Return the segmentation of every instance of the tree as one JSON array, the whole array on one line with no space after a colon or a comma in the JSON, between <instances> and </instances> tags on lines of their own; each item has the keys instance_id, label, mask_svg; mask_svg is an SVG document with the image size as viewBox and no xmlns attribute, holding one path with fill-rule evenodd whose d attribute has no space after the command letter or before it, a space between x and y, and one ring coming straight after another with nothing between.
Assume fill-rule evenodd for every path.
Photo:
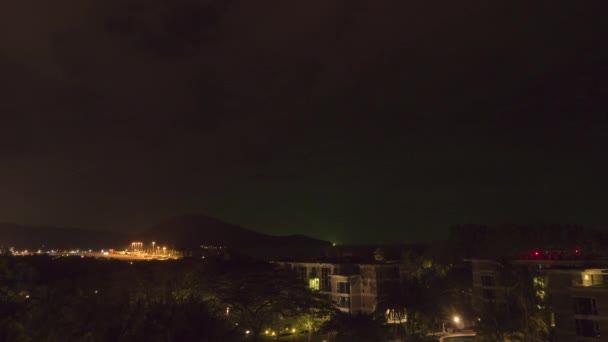
<instances>
[{"instance_id":1,"label":"tree","mask_svg":"<svg viewBox=\"0 0 608 342\"><path fill-rule=\"evenodd\" d=\"M479 311L480 321L478 325L479 340L486 341L542 341L547 340L549 329L548 321L549 313L545 304L541 284L534 281L534 274L526 267L514 267L509 261L501 261L499 264L503 295L495 302L484 303Z\"/></svg>"},{"instance_id":2,"label":"tree","mask_svg":"<svg viewBox=\"0 0 608 342\"><path fill-rule=\"evenodd\" d=\"M265 263L247 263L234 265L223 274L219 275L212 286L216 299L216 304L225 308L227 317L244 330L250 330L255 340L263 330L273 326L275 331L284 328L280 325L290 319L309 315L316 317L326 315L330 310L330 305L328 301L315 294L300 281L293 272L277 268L273 265Z\"/></svg>"},{"instance_id":3,"label":"tree","mask_svg":"<svg viewBox=\"0 0 608 342\"><path fill-rule=\"evenodd\" d=\"M450 302L451 294L449 286L445 281L450 267L437 263L434 259L408 251L402 256L402 280L400 284L396 284L390 289L387 297L383 298L379 304L379 311L383 313L387 310L393 310L398 315L403 315L402 323L393 327L400 327L393 332L398 335L417 336L424 336L428 333L436 330L441 324L441 317L445 314L446 308Z\"/></svg>"},{"instance_id":4,"label":"tree","mask_svg":"<svg viewBox=\"0 0 608 342\"><path fill-rule=\"evenodd\" d=\"M383 340L386 336L386 332L381 320L376 319L371 315L357 314L359 315L353 315L342 313L338 313L324 325L322 330L329 333L335 333L337 341L369 342Z\"/></svg>"}]
</instances>

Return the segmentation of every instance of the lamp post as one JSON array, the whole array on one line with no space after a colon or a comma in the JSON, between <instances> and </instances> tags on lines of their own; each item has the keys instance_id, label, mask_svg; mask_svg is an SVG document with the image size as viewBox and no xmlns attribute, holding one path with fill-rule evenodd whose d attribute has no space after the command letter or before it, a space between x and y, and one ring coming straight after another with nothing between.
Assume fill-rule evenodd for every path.
<instances>
[{"instance_id":1,"label":"lamp post","mask_svg":"<svg viewBox=\"0 0 608 342\"><path fill-rule=\"evenodd\" d=\"M155 241L153 241L152 244L152 253L154 256L155 252Z\"/></svg>"}]
</instances>

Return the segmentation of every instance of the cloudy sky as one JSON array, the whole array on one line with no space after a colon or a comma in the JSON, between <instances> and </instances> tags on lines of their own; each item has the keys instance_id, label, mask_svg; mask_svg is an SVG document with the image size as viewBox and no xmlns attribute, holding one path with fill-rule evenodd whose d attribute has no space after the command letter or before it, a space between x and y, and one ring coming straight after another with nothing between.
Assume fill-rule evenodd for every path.
<instances>
[{"instance_id":1,"label":"cloudy sky","mask_svg":"<svg viewBox=\"0 0 608 342\"><path fill-rule=\"evenodd\" d=\"M592 3L540 1L530 4L491 4L485 1L460 2L311 0L302 3L232 0L25 0L0 2L0 221L117 230L142 230L172 215L197 212L272 234L300 233L340 242L405 242L441 238L452 223L581 223L600 228L606 226L608 110L608 53L604 20Z\"/></svg>"}]
</instances>

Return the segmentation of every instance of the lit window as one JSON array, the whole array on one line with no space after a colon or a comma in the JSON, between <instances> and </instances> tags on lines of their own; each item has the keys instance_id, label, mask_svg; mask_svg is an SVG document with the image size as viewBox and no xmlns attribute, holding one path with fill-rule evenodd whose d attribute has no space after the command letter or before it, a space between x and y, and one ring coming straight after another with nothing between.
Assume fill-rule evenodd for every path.
<instances>
[{"instance_id":1,"label":"lit window","mask_svg":"<svg viewBox=\"0 0 608 342\"><path fill-rule=\"evenodd\" d=\"M309 288L318 291L320 288L320 282L319 278L311 278L313 279L309 279Z\"/></svg>"}]
</instances>

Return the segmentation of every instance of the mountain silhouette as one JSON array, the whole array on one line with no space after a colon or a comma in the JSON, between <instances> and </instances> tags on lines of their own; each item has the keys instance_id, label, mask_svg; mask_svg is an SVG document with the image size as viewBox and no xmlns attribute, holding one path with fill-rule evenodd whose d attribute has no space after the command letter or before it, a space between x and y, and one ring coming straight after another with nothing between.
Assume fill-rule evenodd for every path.
<instances>
[{"instance_id":1,"label":"mountain silhouette","mask_svg":"<svg viewBox=\"0 0 608 342\"><path fill-rule=\"evenodd\" d=\"M197 249L203 246L220 246L235 249L243 252L262 256L311 255L317 255L327 248L331 247L331 243L301 235L279 236L269 235L257 232L232 224L227 223L204 215L190 214L171 218L148 230L141 236L146 240L153 240L176 248Z\"/></svg>"}]
</instances>

